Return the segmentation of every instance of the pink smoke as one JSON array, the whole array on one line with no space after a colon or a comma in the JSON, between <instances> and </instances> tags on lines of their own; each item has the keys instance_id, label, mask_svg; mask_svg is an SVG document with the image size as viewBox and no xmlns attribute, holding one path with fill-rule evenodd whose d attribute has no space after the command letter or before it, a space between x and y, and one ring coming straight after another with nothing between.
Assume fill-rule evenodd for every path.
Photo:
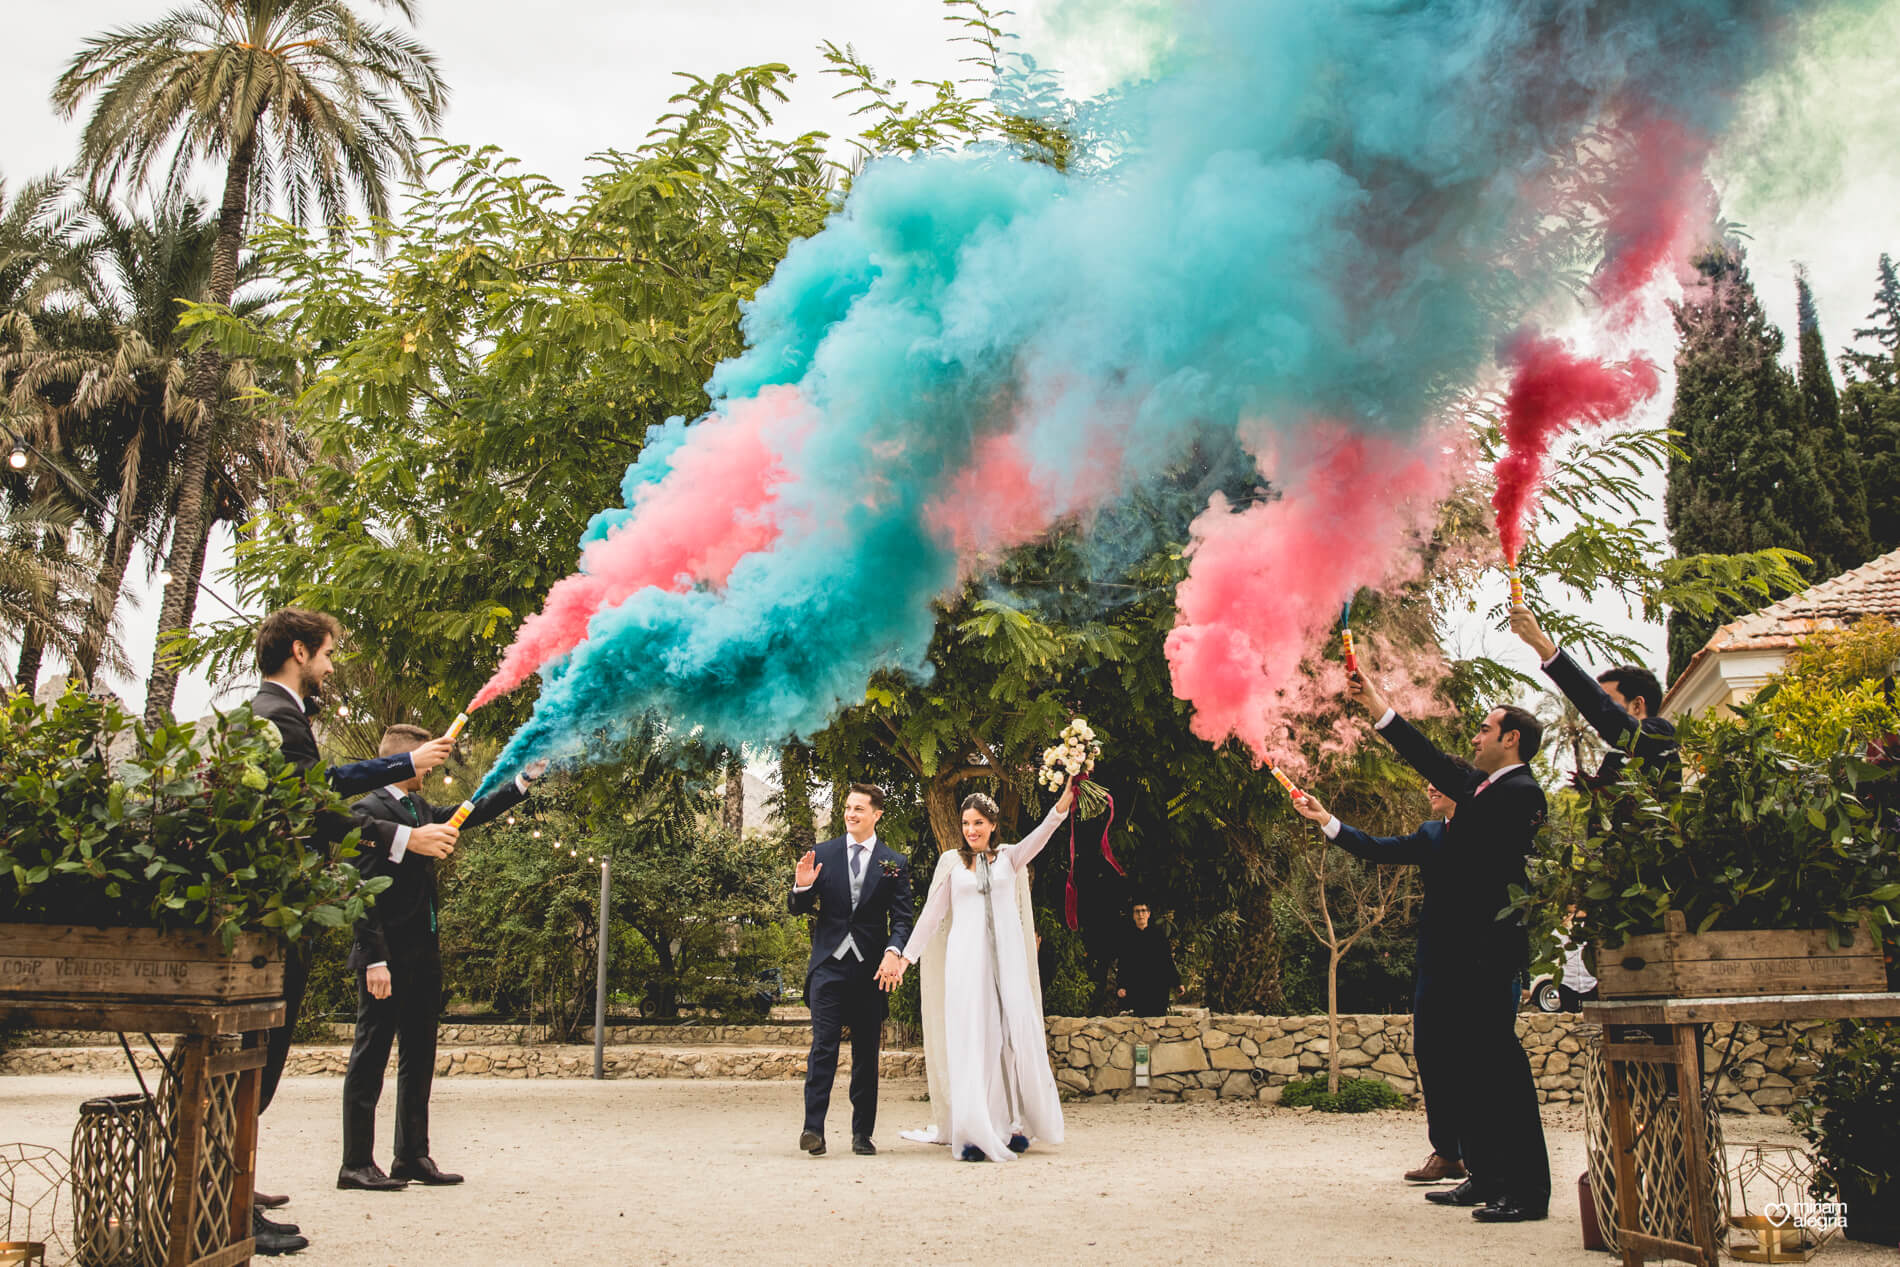
<instances>
[{"instance_id":1,"label":"pink smoke","mask_svg":"<svg viewBox=\"0 0 1900 1267\"><path fill-rule=\"evenodd\" d=\"M1717 213L1715 194L1703 172L1712 145L1709 136L1640 106L1625 109L1621 131L1627 142L1602 191L1606 212L1604 231L1606 257L1591 283L1613 328L1627 328L1641 311L1641 293L1668 271L1679 270L1706 239Z\"/></svg>"},{"instance_id":2,"label":"pink smoke","mask_svg":"<svg viewBox=\"0 0 1900 1267\"><path fill-rule=\"evenodd\" d=\"M1302 661L1330 634L1343 598L1359 585L1400 585L1419 572L1421 538L1427 535L1456 465L1439 434L1405 442L1328 423L1309 428L1260 461L1286 496L1236 510L1218 493L1192 526L1188 575L1177 588L1177 623L1165 642L1175 694L1193 705L1193 733L1214 744L1238 737L1259 764L1272 759L1291 773L1307 769L1302 742L1293 739L1303 720L1336 703L1346 683L1342 666L1325 661L1303 671ZM1401 684L1392 697L1413 711L1429 711L1429 691ZM1321 753L1348 747L1355 737L1349 724L1319 738ZM1363 642L1375 664L1387 648L1381 639Z\"/></svg>"},{"instance_id":3,"label":"pink smoke","mask_svg":"<svg viewBox=\"0 0 1900 1267\"><path fill-rule=\"evenodd\" d=\"M1540 490L1550 449L1557 438L1580 424L1616 421L1658 392L1661 380L1655 365L1643 358L1615 365L1575 354L1563 341L1529 328L1512 337L1501 358L1513 371L1503 413L1503 431L1508 450L1496 465L1496 486L1493 497L1498 532L1507 559L1514 562L1526 539L1528 515Z\"/></svg>"},{"instance_id":4,"label":"pink smoke","mask_svg":"<svg viewBox=\"0 0 1900 1267\"><path fill-rule=\"evenodd\" d=\"M1059 521L1103 505L1113 497L1120 484L1121 447L1105 429L1098 429L1097 441L1056 459L1057 470L1035 460L1022 430L992 435L979 440L969 464L952 476L943 492L927 506L924 518L938 538L951 548L966 574L976 567L981 557L1037 540ZM1017 421L1019 426L1034 426L1027 415Z\"/></svg>"},{"instance_id":5,"label":"pink smoke","mask_svg":"<svg viewBox=\"0 0 1900 1267\"><path fill-rule=\"evenodd\" d=\"M632 517L604 539L590 542L581 555L579 572L554 584L541 611L524 622L496 672L469 707L473 710L514 689L535 672L583 642L592 616L650 585L682 592L696 584L722 584L743 555L769 547L780 534L772 493L787 478L782 459L807 433L812 421L795 387L776 387L706 417L688 429L686 440L671 457L671 473L661 482L641 486L631 507Z\"/></svg>"}]
</instances>

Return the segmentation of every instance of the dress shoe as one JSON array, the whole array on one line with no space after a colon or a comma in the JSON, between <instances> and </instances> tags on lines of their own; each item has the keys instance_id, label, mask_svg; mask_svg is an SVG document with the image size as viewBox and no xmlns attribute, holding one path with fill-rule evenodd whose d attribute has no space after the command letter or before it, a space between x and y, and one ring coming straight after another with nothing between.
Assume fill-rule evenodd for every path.
<instances>
[{"instance_id":1,"label":"dress shoe","mask_svg":"<svg viewBox=\"0 0 1900 1267\"><path fill-rule=\"evenodd\" d=\"M1514 1198L1502 1198L1487 1205L1474 1209L1471 1215L1475 1221L1483 1223L1512 1223L1543 1220L1547 1218L1547 1203L1530 1204Z\"/></svg>"},{"instance_id":2,"label":"dress shoe","mask_svg":"<svg viewBox=\"0 0 1900 1267\"><path fill-rule=\"evenodd\" d=\"M253 1204L257 1207L265 1209L272 1209L280 1207L288 1203L290 1199L288 1195L276 1195L254 1192L253 1197Z\"/></svg>"},{"instance_id":3,"label":"dress shoe","mask_svg":"<svg viewBox=\"0 0 1900 1267\"><path fill-rule=\"evenodd\" d=\"M1422 1184L1439 1182L1451 1179L1464 1179L1468 1177L1463 1161L1447 1159L1433 1151L1418 1168L1405 1173L1404 1178L1407 1182Z\"/></svg>"},{"instance_id":4,"label":"dress shoe","mask_svg":"<svg viewBox=\"0 0 1900 1267\"><path fill-rule=\"evenodd\" d=\"M877 1154L877 1149L871 1138L867 1135L854 1134L852 1138L852 1152L858 1155L873 1156Z\"/></svg>"},{"instance_id":5,"label":"dress shoe","mask_svg":"<svg viewBox=\"0 0 1900 1267\"><path fill-rule=\"evenodd\" d=\"M1011 1152L1019 1154L1026 1152L1030 1145L1029 1139L1023 1133L1014 1133L1010 1138L1007 1146Z\"/></svg>"},{"instance_id":6,"label":"dress shoe","mask_svg":"<svg viewBox=\"0 0 1900 1267\"><path fill-rule=\"evenodd\" d=\"M429 1156L425 1155L410 1161L397 1161L392 1164L390 1176L395 1179L417 1182L427 1186L446 1186L464 1183L463 1175L441 1171Z\"/></svg>"},{"instance_id":7,"label":"dress shoe","mask_svg":"<svg viewBox=\"0 0 1900 1267\"><path fill-rule=\"evenodd\" d=\"M987 1160L986 1156L980 1148L973 1144L964 1146L960 1155L960 1160L967 1162L982 1162Z\"/></svg>"},{"instance_id":8,"label":"dress shoe","mask_svg":"<svg viewBox=\"0 0 1900 1267\"><path fill-rule=\"evenodd\" d=\"M289 1222L272 1219L254 1210L254 1227L260 1227L281 1236L293 1236L300 1233L299 1225Z\"/></svg>"},{"instance_id":9,"label":"dress shoe","mask_svg":"<svg viewBox=\"0 0 1900 1267\"><path fill-rule=\"evenodd\" d=\"M253 1227L254 1251L259 1255L272 1256L298 1252L309 1245L308 1240L300 1235L286 1235L271 1231L260 1223L260 1218L254 1210Z\"/></svg>"},{"instance_id":10,"label":"dress shoe","mask_svg":"<svg viewBox=\"0 0 1900 1267\"><path fill-rule=\"evenodd\" d=\"M373 1162L361 1167L339 1169L337 1189L373 1191L400 1191L406 1188L408 1180L389 1177Z\"/></svg>"},{"instance_id":11,"label":"dress shoe","mask_svg":"<svg viewBox=\"0 0 1900 1267\"><path fill-rule=\"evenodd\" d=\"M802 1132L799 1139L799 1148L813 1156L822 1156L826 1151L826 1145L823 1135L817 1131L807 1129Z\"/></svg>"},{"instance_id":12,"label":"dress shoe","mask_svg":"<svg viewBox=\"0 0 1900 1267\"><path fill-rule=\"evenodd\" d=\"M1480 1186L1475 1179L1468 1178L1454 1188L1434 1190L1425 1194L1427 1201L1437 1204L1462 1207L1477 1207L1497 1198L1493 1190Z\"/></svg>"}]
</instances>

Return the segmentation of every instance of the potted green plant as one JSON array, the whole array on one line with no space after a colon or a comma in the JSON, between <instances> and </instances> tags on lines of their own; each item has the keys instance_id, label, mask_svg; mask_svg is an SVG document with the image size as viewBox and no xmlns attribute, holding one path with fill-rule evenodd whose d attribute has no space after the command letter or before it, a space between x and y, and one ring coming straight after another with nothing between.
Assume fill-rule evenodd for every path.
<instances>
[{"instance_id":1,"label":"potted green plant","mask_svg":"<svg viewBox=\"0 0 1900 1267\"><path fill-rule=\"evenodd\" d=\"M246 706L197 727L169 722L148 729L113 703L73 691L46 708L18 692L0 701L0 943L8 947L0 995L269 997L276 949L312 926L337 927L359 918L388 879L365 881L347 860L356 846L353 832L335 846L324 842L325 819L344 808L320 778L312 781L284 758L269 724L254 719Z\"/></svg>"},{"instance_id":2,"label":"potted green plant","mask_svg":"<svg viewBox=\"0 0 1900 1267\"><path fill-rule=\"evenodd\" d=\"M1631 760L1618 784L1594 805L1587 835L1560 843L1549 873L1561 901L1579 904L1585 912L1571 935L1592 945L1598 964L1629 939L1669 933L1678 916L1690 935L1726 930L1817 930L1819 945L1867 948L1866 923L1878 934L1900 920L1900 856L1864 793L1891 775L1851 749L1807 750L1787 742L1771 705L1777 688L1771 683L1752 703L1736 707L1733 717L1689 717L1678 725L1685 776L1680 789L1659 787Z\"/></svg>"},{"instance_id":3,"label":"potted green plant","mask_svg":"<svg viewBox=\"0 0 1900 1267\"><path fill-rule=\"evenodd\" d=\"M1811 1146L1817 1163L1810 1193L1818 1201L1840 1201L1846 1208L1845 1234L1851 1239L1893 1246L1900 1245L1900 1085L1900 1025L1890 1022L1848 1022L1840 1024L1832 1048L1820 1054L1819 1069L1790 1115Z\"/></svg>"}]
</instances>

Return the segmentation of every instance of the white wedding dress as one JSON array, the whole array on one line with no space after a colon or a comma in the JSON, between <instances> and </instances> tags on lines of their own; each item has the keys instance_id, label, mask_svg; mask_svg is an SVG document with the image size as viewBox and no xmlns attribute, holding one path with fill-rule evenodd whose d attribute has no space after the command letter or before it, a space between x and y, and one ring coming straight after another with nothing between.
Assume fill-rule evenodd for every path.
<instances>
[{"instance_id":1,"label":"white wedding dress","mask_svg":"<svg viewBox=\"0 0 1900 1267\"><path fill-rule=\"evenodd\" d=\"M973 1145L992 1161L1014 1160L1007 1142L1018 1131L1033 1141L1061 1143L1064 1131L1059 1096L1048 1058L1026 869L1068 815L1056 809L1022 842L997 849L993 863L980 858L968 868L957 850L941 856L927 900L903 953L912 963L924 959L922 989L927 1073L935 1123L930 1133L905 1135L949 1144L954 1158Z\"/></svg>"}]
</instances>

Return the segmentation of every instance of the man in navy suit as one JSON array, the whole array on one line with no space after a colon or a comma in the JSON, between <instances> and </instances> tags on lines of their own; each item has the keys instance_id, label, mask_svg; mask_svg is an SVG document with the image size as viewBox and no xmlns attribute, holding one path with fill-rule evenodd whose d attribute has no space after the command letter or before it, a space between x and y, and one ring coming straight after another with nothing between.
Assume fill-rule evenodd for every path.
<instances>
[{"instance_id":1,"label":"man in navy suit","mask_svg":"<svg viewBox=\"0 0 1900 1267\"><path fill-rule=\"evenodd\" d=\"M1514 1015L1495 1000L1510 991L1530 958L1527 934L1521 920L1507 913L1513 887L1527 888L1526 860L1547 817L1547 800L1527 764L1541 746L1543 725L1529 712L1511 705L1490 709L1473 738L1470 774L1393 711L1378 688L1363 671L1351 674L1349 691L1376 719L1375 728L1422 777L1458 805L1446 829L1435 885L1445 901L1443 958L1460 966L1471 987L1449 998L1444 1031L1457 1034L1464 1053L1449 1081L1469 1177L1455 1189L1427 1192L1429 1202L1473 1208L1473 1219L1488 1224L1546 1219L1550 1192L1549 1164L1534 1080L1514 1024Z\"/></svg>"},{"instance_id":2,"label":"man in navy suit","mask_svg":"<svg viewBox=\"0 0 1900 1267\"><path fill-rule=\"evenodd\" d=\"M1467 1003L1463 996L1475 986L1465 964L1449 951L1461 934L1452 924L1457 908L1445 859L1448 826L1457 809L1456 802L1428 783L1425 794L1434 817L1408 836L1376 837L1343 823L1309 792L1295 798L1295 810L1320 825L1325 835L1353 855L1379 865L1417 865L1422 889L1415 956L1413 1051L1424 1096L1431 1153L1419 1167L1404 1174L1407 1182L1428 1183L1467 1178L1463 1128L1456 1115L1460 1036L1443 1022L1484 1004L1482 999ZM1516 1012L1517 993L1514 982L1491 999L1506 1017ZM1448 758L1470 782L1483 777L1476 767L1460 758Z\"/></svg>"},{"instance_id":3,"label":"man in navy suit","mask_svg":"<svg viewBox=\"0 0 1900 1267\"><path fill-rule=\"evenodd\" d=\"M873 784L851 784L843 806L846 835L821 843L798 859L788 908L795 914L812 915L812 948L805 988L813 1033L805 1082L805 1120L798 1147L816 1157L825 1153L824 1123L836 1074L842 1028L851 1028L853 1065L850 1086L853 1153L873 1156L881 1031L888 1009L888 991L901 981L904 963L901 952L911 933L915 910L908 860L878 840L875 828L884 808L884 792Z\"/></svg>"}]
</instances>

